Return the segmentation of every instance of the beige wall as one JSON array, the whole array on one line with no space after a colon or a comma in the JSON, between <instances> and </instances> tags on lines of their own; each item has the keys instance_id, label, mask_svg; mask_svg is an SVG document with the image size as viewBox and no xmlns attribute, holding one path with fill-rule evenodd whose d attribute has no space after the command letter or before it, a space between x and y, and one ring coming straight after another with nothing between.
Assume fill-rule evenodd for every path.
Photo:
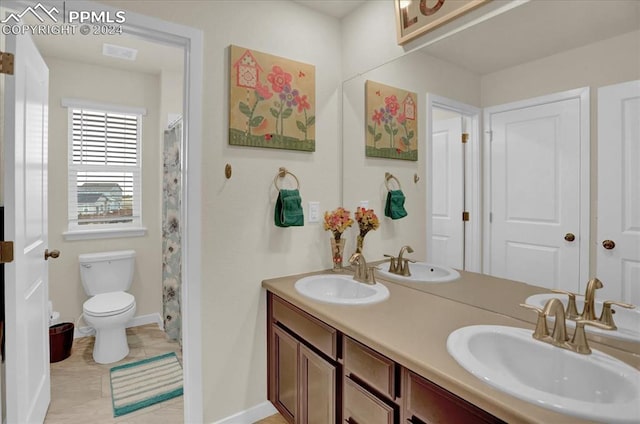
<instances>
[{"instance_id":1,"label":"beige wall","mask_svg":"<svg viewBox=\"0 0 640 424\"><path fill-rule=\"evenodd\" d=\"M161 134L168 126L170 117L176 115L182 115L183 105L183 73L175 71L162 71L159 77L160 79L160 102L159 121Z\"/></svg>"},{"instance_id":2,"label":"beige wall","mask_svg":"<svg viewBox=\"0 0 640 424\"><path fill-rule=\"evenodd\" d=\"M321 211L339 206L340 170L340 29L338 20L289 1L186 1L176 2L148 1L142 2L108 1L107 4L202 29L204 35L203 138L202 167L203 236L202 251L202 317L204 422L213 422L266 401L266 297L260 283L265 278L327 268L331 266L329 237L320 224L305 223L304 227L276 228L272 220L277 193L272 182L280 166L285 166L298 177L306 217L308 201L319 201ZM313 153L228 146L228 110L229 44L237 45L315 65L316 69L316 149ZM228 162L233 168L233 178L225 180L224 167Z\"/></svg>"},{"instance_id":3,"label":"beige wall","mask_svg":"<svg viewBox=\"0 0 640 424\"><path fill-rule=\"evenodd\" d=\"M514 67L485 75L481 78L482 106L487 107L582 87L590 87L590 188L591 205L590 212L590 275L594 277L596 272L597 232L597 108L597 88L627 81L640 79L640 30L629 33Z\"/></svg>"},{"instance_id":4,"label":"beige wall","mask_svg":"<svg viewBox=\"0 0 640 424\"><path fill-rule=\"evenodd\" d=\"M427 135L426 114L426 93L437 94L468 104L476 105L480 104L480 77L459 67L425 54L413 53L343 83L343 140L344 168L343 201L346 208L354 211L361 200L369 200L369 207L374 209L381 222L380 228L366 236L364 246L365 257L369 260L383 259L383 254L396 254L401 246L408 244L415 250L411 258L422 260L426 259L426 147ZM364 157L365 127L362 120L365 115L365 80L371 80L418 93L418 162ZM399 221L384 217L384 208L387 192L385 185L385 172L390 172L399 180L406 199L405 205L408 215ZM357 224L347 232L347 253L354 249L357 232ZM414 183L415 173L421 179Z\"/></svg>"},{"instance_id":5,"label":"beige wall","mask_svg":"<svg viewBox=\"0 0 640 424\"><path fill-rule=\"evenodd\" d=\"M50 71L49 120L49 248L60 249L61 257L49 264L50 299L63 320L74 320L82 313L82 304L87 298L80 281L78 255L84 253L114 250L134 249L137 253L134 281L130 292L135 296L137 305L137 316L162 312L161 304L162 294L161 213L160 206L161 192L161 158L159 126L160 83L157 75L130 72L52 58L45 58ZM79 241L65 241L62 234L67 230L67 195L68 109L61 106L61 98L75 98L99 102L147 108L147 114L143 119L142 162L143 224L147 229L147 235L143 237L120 238Z\"/></svg>"}]
</instances>

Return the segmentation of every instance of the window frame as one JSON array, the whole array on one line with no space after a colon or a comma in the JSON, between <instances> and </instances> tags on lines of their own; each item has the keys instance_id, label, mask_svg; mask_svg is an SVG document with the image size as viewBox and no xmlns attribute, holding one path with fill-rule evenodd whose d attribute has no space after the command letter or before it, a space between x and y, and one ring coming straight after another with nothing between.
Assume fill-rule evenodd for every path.
<instances>
[{"instance_id":1,"label":"window frame","mask_svg":"<svg viewBox=\"0 0 640 424\"><path fill-rule=\"evenodd\" d=\"M142 206L143 198L142 188L143 170L142 151L143 129L143 118L146 114L146 108L133 107L82 100L64 98L61 103L63 107L67 108L68 130L67 139L68 154L67 161L67 230L62 234L66 240L74 240L142 236L146 235L146 229L143 225L143 210ZM98 165L74 164L73 159L74 148L73 131L73 115L76 110L83 110L99 112L109 114L125 114L137 116L136 152L136 165ZM77 184L78 172L133 172L133 216L131 222L117 223L80 224L77 217L78 207L77 202L78 188Z\"/></svg>"}]
</instances>

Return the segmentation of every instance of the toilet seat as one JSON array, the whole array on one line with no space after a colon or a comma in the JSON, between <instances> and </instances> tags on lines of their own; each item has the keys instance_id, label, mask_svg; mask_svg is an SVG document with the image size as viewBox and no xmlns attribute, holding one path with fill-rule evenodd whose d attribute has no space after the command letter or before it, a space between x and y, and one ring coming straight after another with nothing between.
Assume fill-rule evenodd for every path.
<instances>
[{"instance_id":1,"label":"toilet seat","mask_svg":"<svg viewBox=\"0 0 640 424\"><path fill-rule=\"evenodd\" d=\"M121 314L135 307L135 299L133 295L125 292L110 292L108 293L98 294L87 300L83 305L83 312L88 315L98 317L111 316Z\"/></svg>"}]
</instances>

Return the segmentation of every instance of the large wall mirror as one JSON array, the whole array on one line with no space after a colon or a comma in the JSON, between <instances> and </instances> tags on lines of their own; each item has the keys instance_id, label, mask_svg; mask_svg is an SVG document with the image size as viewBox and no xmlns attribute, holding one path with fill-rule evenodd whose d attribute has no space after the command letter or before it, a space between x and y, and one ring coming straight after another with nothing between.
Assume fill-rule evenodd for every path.
<instances>
[{"instance_id":1,"label":"large wall mirror","mask_svg":"<svg viewBox=\"0 0 640 424\"><path fill-rule=\"evenodd\" d=\"M406 200L407 217L399 220L384 219L381 229L366 238L364 253L373 259L396 253L403 244L413 246L413 257L543 287L583 292L589 277L599 276L606 286L597 294L605 298L640 303L640 238L631 240L630 258L624 259L621 273L607 273L606 269L622 266L604 262L610 252L602 243L608 238L602 231L603 199L608 199L612 179L604 181L602 150L604 124L598 125L610 107L604 100L602 88L640 79L640 3L636 1L532 1L346 80L343 84L343 204L352 210L364 202L382 215L386 193L384 173L391 173L400 181ZM369 80L418 93L418 162L365 157L365 82ZM434 285L423 290L504 313L499 307L470 292L450 291ZM516 130L533 140L533 144L507 147L499 138L500 129ZM615 202L626 205L630 226L639 225L640 199ZM506 252L493 249L500 237L509 239L523 249ZM548 152L558 148L560 138L564 147L571 138L571 150L549 160ZM623 161L636 167L640 157L638 142ZM570 116L574 123L564 128L548 116ZM446 224L448 218L460 220L464 209L470 211L470 222ZM530 321L533 316L514 307L508 314ZM499 221L516 221L523 225L494 230ZM460 132L470 133L465 151L458 144ZM554 242L534 239L545 232ZM523 247L537 245L534 255ZM640 189L630 176L630 188ZM443 234L455 241L445 243ZM623 165L612 163L609 167L618 168ZM533 114L520 115L524 109Z\"/></svg>"}]
</instances>

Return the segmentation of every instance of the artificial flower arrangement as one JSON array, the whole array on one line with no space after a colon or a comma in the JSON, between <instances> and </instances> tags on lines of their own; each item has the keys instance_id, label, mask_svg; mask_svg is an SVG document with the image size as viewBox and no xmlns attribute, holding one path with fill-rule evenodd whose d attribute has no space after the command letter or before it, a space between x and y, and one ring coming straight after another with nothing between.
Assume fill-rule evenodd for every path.
<instances>
[{"instance_id":1,"label":"artificial flower arrangement","mask_svg":"<svg viewBox=\"0 0 640 424\"><path fill-rule=\"evenodd\" d=\"M371 230L377 230L380 224L378 218L375 213L373 209L369 209L358 207L355 213L355 219L358 224L359 228L359 233L357 237L357 252L362 252L363 243L365 235Z\"/></svg>"},{"instance_id":2,"label":"artificial flower arrangement","mask_svg":"<svg viewBox=\"0 0 640 424\"><path fill-rule=\"evenodd\" d=\"M340 240L342 234L347 228L352 226L353 222L350 216L350 211L346 210L342 207L338 207L338 208L330 213L325 211L324 218L324 229L332 232L335 240Z\"/></svg>"},{"instance_id":3,"label":"artificial flower arrangement","mask_svg":"<svg viewBox=\"0 0 640 424\"><path fill-rule=\"evenodd\" d=\"M342 234L348 227L352 226L353 222L350 216L350 211L346 210L342 207L338 207L337 209L331 212L325 212L324 219L324 229L333 233L333 237L331 239L331 244L333 267L334 272L339 272L342 270L342 266L345 240L341 238Z\"/></svg>"}]
</instances>

